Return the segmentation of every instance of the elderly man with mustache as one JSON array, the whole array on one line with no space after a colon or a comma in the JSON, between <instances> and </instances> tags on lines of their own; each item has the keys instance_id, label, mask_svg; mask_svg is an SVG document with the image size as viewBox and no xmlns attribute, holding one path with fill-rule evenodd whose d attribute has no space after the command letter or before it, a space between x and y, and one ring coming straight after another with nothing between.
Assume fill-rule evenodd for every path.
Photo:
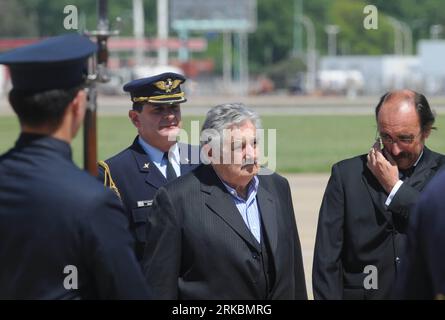
<instances>
[{"instance_id":1,"label":"elderly man with mustache","mask_svg":"<svg viewBox=\"0 0 445 320\"><path fill-rule=\"evenodd\" d=\"M381 98L376 108L377 138L369 153L339 162L332 167L332 174L328 183L320 210L313 265L313 278L314 298L319 299L389 299L400 265L404 263L401 257L406 240L406 232L411 210L420 193L435 174L445 164L445 157L428 149L424 144L433 129L435 117L425 96L409 89L387 93Z\"/></svg>"},{"instance_id":2,"label":"elderly man with mustache","mask_svg":"<svg viewBox=\"0 0 445 320\"><path fill-rule=\"evenodd\" d=\"M188 174L161 188L156 195L147 228L147 244L143 262L144 272L150 286L154 291L155 299L218 299L307 299L301 249L295 219L289 185L285 178L259 167L258 160L259 148L257 131L262 127L258 115L240 103L218 105L208 112L201 133L203 164Z\"/></svg>"}]
</instances>

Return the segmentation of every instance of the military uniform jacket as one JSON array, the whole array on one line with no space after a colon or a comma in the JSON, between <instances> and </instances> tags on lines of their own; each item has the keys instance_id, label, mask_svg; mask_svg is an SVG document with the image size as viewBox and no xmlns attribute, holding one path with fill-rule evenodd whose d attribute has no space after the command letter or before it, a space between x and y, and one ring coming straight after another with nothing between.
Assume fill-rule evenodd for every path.
<instances>
[{"instance_id":1,"label":"military uniform jacket","mask_svg":"<svg viewBox=\"0 0 445 320\"><path fill-rule=\"evenodd\" d=\"M71 150L68 144L60 140L45 136L22 134L13 149L0 157L0 299L141 299L149 297L142 273L132 250L133 242L119 202L111 191L104 189L97 180L75 166L71 159Z\"/></svg>"},{"instance_id":2,"label":"military uniform jacket","mask_svg":"<svg viewBox=\"0 0 445 320\"><path fill-rule=\"evenodd\" d=\"M155 194L159 188L167 183L166 179L142 148L138 141L138 137L136 137L132 145L118 154L107 160L105 162L109 169L110 176L118 192L125 210L130 225L130 229L136 241L136 246L135 248L138 259L142 258L144 248L146 241L146 236L145 231L147 218ZM181 160L180 169L182 175L190 171L198 165L193 163L199 163L199 148L188 145L180 145L180 156ZM110 186L109 181L104 173L103 167L99 167L99 180ZM182 153L183 148L187 150L186 155Z\"/></svg>"},{"instance_id":3,"label":"military uniform jacket","mask_svg":"<svg viewBox=\"0 0 445 320\"><path fill-rule=\"evenodd\" d=\"M388 208L385 204L388 195L368 168L366 154L334 164L320 210L314 255L313 274L314 298L319 299L385 299L390 297L399 264L405 263L401 257L406 241L406 231L410 212L420 193L429 181L445 163L445 156L431 151L425 147L424 152L412 175L404 181ZM377 288L372 287L367 278L367 289L364 285L365 276L372 274L369 268L377 269L377 282L373 281ZM364 273L366 266L370 266Z\"/></svg>"},{"instance_id":4,"label":"military uniform jacket","mask_svg":"<svg viewBox=\"0 0 445 320\"><path fill-rule=\"evenodd\" d=\"M210 165L201 165L190 173L177 179L159 190L156 196L147 226L148 239L143 264L145 275L156 299L248 299L307 299L301 249L295 219L289 185L287 180L277 174L258 176L259 182L257 197L262 223L262 244L269 248L266 261L262 258L258 243L247 227L231 196ZM263 281L265 268L269 278L268 293L264 291Z\"/></svg>"}]
</instances>

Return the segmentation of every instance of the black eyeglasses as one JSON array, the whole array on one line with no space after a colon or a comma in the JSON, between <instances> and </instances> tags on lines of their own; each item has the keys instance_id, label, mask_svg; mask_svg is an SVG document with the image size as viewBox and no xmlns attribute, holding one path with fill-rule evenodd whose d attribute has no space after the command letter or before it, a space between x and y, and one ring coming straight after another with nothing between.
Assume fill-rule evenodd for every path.
<instances>
[{"instance_id":1,"label":"black eyeglasses","mask_svg":"<svg viewBox=\"0 0 445 320\"><path fill-rule=\"evenodd\" d=\"M379 133L377 130L376 135L376 140L380 138L382 142L388 144L392 144L396 143L402 145L411 145L416 139L418 137L422 134L422 130L416 135L401 135L395 138L394 138L389 135L384 133Z\"/></svg>"}]
</instances>

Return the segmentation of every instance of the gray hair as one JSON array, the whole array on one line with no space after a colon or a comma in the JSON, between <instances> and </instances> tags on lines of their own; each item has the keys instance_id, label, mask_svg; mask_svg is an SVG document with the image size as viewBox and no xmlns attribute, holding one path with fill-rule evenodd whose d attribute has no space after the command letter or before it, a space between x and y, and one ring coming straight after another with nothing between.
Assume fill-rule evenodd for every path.
<instances>
[{"instance_id":1,"label":"gray hair","mask_svg":"<svg viewBox=\"0 0 445 320\"><path fill-rule=\"evenodd\" d=\"M202 146L210 142L211 138L207 139L211 136L203 137L205 136L204 132L212 132L218 133L219 137L223 137L223 130L236 126L240 126L246 121L251 121L256 129L261 129L261 121L259 115L254 111L249 109L242 103L228 103L215 106L207 112L206 118L201 129L201 139L201 146Z\"/></svg>"}]
</instances>

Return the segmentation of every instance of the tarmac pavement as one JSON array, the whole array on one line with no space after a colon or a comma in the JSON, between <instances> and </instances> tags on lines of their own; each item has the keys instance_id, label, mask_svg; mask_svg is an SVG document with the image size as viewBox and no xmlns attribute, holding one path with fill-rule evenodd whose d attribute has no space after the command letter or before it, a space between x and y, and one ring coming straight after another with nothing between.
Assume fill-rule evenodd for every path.
<instances>
[{"instance_id":1,"label":"tarmac pavement","mask_svg":"<svg viewBox=\"0 0 445 320\"><path fill-rule=\"evenodd\" d=\"M294 210L301 244L308 297L313 300L312 285L312 268L313 254L318 218L318 214L325 188L329 178L329 174L286 174L284 175L288 180L291 188Z\"/></svg>"}]
</instances>

